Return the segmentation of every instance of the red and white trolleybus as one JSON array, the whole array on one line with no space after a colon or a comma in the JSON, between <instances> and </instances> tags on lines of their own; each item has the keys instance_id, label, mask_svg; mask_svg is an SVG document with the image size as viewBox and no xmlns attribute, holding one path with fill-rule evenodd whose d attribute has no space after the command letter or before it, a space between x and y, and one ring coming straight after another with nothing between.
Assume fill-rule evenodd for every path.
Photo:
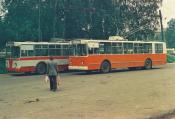
<instances>
[{"instance_id":1,"label":"red and white trolleybus","mask_svg":"<svg viewBox=\"0 0 175 119\"><path fill-rule=\"evenodd\" d=\"M8 71L21 72L36 72L40 74L44 74L46 71L46 63L49 59L50 56L53 56L55 63L56 61L61 72L68 69L68 62L69 46L69 42L10 42L8 43L7 44L7 48L10 49L11 54L7 57L6 62L6 66Z\"/></svg>"},{"instance_id":2,"label":"red and white trolleybus","mask_svg":"<svg viewBox=\"0 0 175 119\"><path fill-rule=\"evenodd\" d=\"M71 55L69 58L69 69L72 70L84 70L88 71L95 70L99 70L104 73L110 72L112 69L121 68L125 68L134 69L138 67L146 69L151 69L153 65L154 66L158 65L162 65L166 64L166 44L163 42L154 42L134 41L126 41L106 40L85 40L81 39L79 40L75 40L71 42Z\"/></svg>"}]
</instances>

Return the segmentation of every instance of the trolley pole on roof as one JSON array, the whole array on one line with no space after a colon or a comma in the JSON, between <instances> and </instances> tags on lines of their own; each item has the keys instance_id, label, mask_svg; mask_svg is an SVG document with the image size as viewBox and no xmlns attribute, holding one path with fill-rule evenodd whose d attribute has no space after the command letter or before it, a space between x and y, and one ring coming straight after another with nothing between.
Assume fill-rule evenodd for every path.
<instances>
[{"instance_id":1,"label":"trolley pole on roof","mask_svg":"<svg viewBox=\"0 0 175 119\"><path fill-rule=\"evenodd\" d=\"M164 30L162 20L162 15L161 10L159 10L159 14L161 27L161 33L162 41L165 42L164 35Z\"/></svg>"}]
</instances>

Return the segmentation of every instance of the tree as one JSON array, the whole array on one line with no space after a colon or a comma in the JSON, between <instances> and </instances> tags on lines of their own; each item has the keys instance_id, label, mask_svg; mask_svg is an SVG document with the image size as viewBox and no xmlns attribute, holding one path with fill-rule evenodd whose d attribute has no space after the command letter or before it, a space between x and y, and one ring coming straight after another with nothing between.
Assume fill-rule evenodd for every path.
<instances>
[{"instance_id":1,"label":"tree","mask_svg":"<svg viewBox=\"0 0 175 119\"><path fill-rule=\"evenodd\" d=\"M149 36L153 36L155 31L159 25L159 20L157 11L162 1L160 0L97 0L4 0L2 7L5 12L5 14L1 22L1 34L6 34L3 37L3 41L24 41L28 40L35 41L39 41L40 39L43 41L49 41L52 37L57 37L69 39L78 38L108 39L109 36L115 35L126 36L130 40L141 39L145 39ZM150 26L133 34L127 34L136 29L145 25Z\"/></svg>"},{"instance_id":2,"label":"tree","mask_svg":"<svg viewBox=\"0 0 175 119\"><path fill-rule=\"evenodd\" d=\"M168 47L171 48L175 48L175 19L171 19L168 23L168 26L165 33L165 37L167 42Z\"/></svg>"},{"instance_id":3,"label":"tree","mask_svg":"<svg viewBox=\"0 0 175 119\"><path fill-rule=\"evenodd\" d=\"M32 39L35 40L37 37L37 32L38 26L34 19L37 15L35 11L37 9L35 0L5 0L4 5L3 3L3 8L7 11L4 17L4 23L6 24L6 28L9 36L12 36L8 39L6 40L19 41L24 41Z\"/></svg>"},{"instance_id":4,"label":"tree","mask_svg":"<svg viewBox=\"0 0 175 119\"><path fill-rule=\"evenodd\" d=\"M128 31L132 31L139 28L141 28L143 27L145 28L139 30L139 31L128 36L129 39L140 39L138 40L146 39L150 36L154 36L154 33L157 29L159 25L159 16L158 12L157 12L162 1L163 0L128 0L124 0L121 7L122 15L121 19L125 21L124 24L123 34L124 34ZM148 26L146 27L143 26Z\"/></svg>"}]
</instances>

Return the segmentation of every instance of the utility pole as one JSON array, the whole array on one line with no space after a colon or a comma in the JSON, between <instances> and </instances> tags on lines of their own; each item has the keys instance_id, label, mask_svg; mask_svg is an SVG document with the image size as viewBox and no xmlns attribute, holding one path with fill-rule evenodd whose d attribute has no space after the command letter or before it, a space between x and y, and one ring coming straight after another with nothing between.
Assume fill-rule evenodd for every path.
<instances>
[{"instance_id":1,"label":"utility pole","mask_svg":"<svg viewBox=\"0 0 175 119\"><path fill-rule=\"evenodd\" d=\"M164 36L164 30L162 20L162 15L161 10L159 10L159 14L161 27L161 33L162 41L166 42L165 41Z\"/></svg>"},{"instance_id":2,"label":"utility pole","mask_svg":"<svg viewBox=\"0 0 175 119\"><path fill-rule=\"evenodd\" d=\"M53 23L53 38L57 37L56 36L56 29L55 29L57 17L57 8L58 0L55 0L54 9Z\"/></svg>"},{"instance_id":3,"label":"utility pole","mask_svg":"<svg viewBox=\"0 0 175 119\"><path fill-rule=\"evenodd\" d=\"M40 3L41 5L41 0L39 0L38 9L38 41L41 41L42 40L41 35L41 7Z\"/></svg>"}]
</instances>

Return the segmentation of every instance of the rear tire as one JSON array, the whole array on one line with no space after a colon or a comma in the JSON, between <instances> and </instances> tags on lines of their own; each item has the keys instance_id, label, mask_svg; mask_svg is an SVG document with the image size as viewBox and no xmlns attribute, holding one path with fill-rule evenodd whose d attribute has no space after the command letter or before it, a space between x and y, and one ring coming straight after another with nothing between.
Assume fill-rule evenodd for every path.
<instances>
[{"instance_id":1,"label":"rear tire","mask_svg":"<svg viewBox=\"0 0 175 119\"><path fill-rule=\"evenodd\" d=\"M104 61L101 65L100 72L103 73L107 73L111 71L111 66L109 62L108 61Z\"/></svg>"},{"instance_id":2,"label":"rear tire","mask_svg":"<svg viewBox=\"0 0 175 119\"><path fill-rule=\"evenodd\" d=\"M152 69L152 60L151 59L147 59L145 62L144 69L148 70L151 69Z\"/></svg>"},{"instance_id":3,"label":"rear tire","mask_svg":"<svg viewBox=\"0 0 175 119\"><path fill-rule=\"evenodd\" d=\"M39 74L45 74L46 73L47 65L45 63L41 62L42 63L37 64L36 68L36 72Z\"/></svg>"}]
</instances>

